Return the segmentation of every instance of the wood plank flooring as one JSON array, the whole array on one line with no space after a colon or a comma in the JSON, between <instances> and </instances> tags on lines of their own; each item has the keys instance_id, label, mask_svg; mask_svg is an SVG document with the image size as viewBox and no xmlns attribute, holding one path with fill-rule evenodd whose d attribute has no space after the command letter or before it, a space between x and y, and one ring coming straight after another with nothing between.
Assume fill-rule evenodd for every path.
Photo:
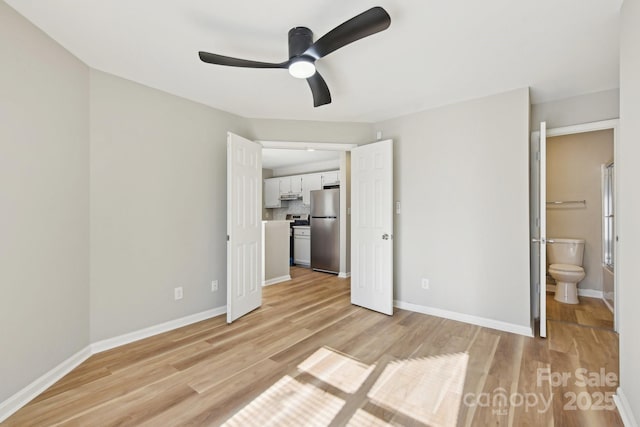
<instances>
[{"instance_id":1,"label":"wood plank flooring","mask_svg":"<svg viewBox=\"0 0 640 427\"><path fill-rule=\"evenodd\" d=\"M554 292L547 292L547 318L551 320L573 323L581 325L601 328L613 330L613 314L606 305L602 299L586 297L579 296L580 303L576 305L572 304L564 304L554 300Z\"/></svg>"},{"instance_id":2,"label":"wood plank flooring","mask_svg":"<svg viewBox=\"0 0 640 427\"><path fill-rule=\"evenodd\" d=\"M589 373L618 375L618 337L613 331L550 320L548 339L535 339L398 309L391 317L350 305L348 279L292 267L292 281L264 288L263 307L228 326L223 315L95 355L5 421L2 426L205 426L225 424L229 426L301 425L360 426L481 426L492 425L527 426L622 426L619 416L609 399L618 383L603 384L601 377L582 384L580 380Z\"/></svg>"}]
</instances>

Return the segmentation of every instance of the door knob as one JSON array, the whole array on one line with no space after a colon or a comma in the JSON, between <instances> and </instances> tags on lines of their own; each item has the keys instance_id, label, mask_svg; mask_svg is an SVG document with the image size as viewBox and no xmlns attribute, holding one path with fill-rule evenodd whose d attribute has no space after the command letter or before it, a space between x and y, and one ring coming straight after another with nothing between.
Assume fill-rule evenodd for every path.
<instances>
[{"instance_id":1,"label":"door knob","mask_svg":"<svg viewBox=\"0 0 640 427\"><path fill-rule=\"evenodd\" d=\"M389 234L386 233L382 235L382 239L385 240L389 240L390 237Z\"/></svg>"}]
</instances>

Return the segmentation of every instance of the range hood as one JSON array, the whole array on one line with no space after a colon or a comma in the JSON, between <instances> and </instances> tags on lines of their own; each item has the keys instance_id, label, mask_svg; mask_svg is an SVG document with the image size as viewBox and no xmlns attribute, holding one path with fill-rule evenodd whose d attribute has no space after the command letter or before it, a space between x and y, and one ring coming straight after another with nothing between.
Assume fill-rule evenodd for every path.
<instances>
[{"instance_id":1,"label":"range hood","mask_svg":"<svg viewBox=\"0 0 640 427\"><path fill-rule=\"evenodd\" d=\"M282 201L288 201L300 199L302 198L302 195L301 194L293 193L284 193L286 194L281 194L279 199Z\"/></svg>"}]
</instances>

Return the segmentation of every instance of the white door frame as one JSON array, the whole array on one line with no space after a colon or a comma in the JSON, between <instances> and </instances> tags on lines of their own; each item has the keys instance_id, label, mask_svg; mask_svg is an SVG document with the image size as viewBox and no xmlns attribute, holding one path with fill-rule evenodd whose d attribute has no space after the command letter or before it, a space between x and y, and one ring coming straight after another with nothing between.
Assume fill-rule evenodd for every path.
<instances>
[{"instance_id":1,"label":"white door frame","mask_svg":"<svg viewBox=\"0 0 640 427\"><path fill-rule=\"evenodd\" d=\"M547 129L546 134L547 138L595 131L613 129L614 159L614 163L618 158L618 149L619 119L612 119L610 120L598 121L575 125ZM614 331L618 332L619 306L618 275L614 270ZM616 271L619 270L619 245L617 244L618 228L618 220L614 221L614 235L616 236L615 255ZM615 191L615 203L614 210L617 216L619 212L620 198L619 186L616 182ZM539 131L534 131L531 135L532 140L539 137ZM619 166L617 163L616 168L616 174L619 174Z\"/></svg>"},{"instance_id":2,"label":"white door frame","mask_svg":"<svg viewBox=\"0 0 640 427\"><path fill-rule=\"evenodd\" d=\"M329 151L336 151L340 152L340 182L347 184L347 191L340 191L340 248L341 252L339 277L347 279L350 275L350 225L348 219L350 216L350 206L349 202L350 190L348 187L349 181L347 174L348 161L351 149L357 147L357 144L347 143L329 143L315 142L281 141L256 140L256 142L269 149L289 149L306 150Z\"/></svg>"}]
</instances>

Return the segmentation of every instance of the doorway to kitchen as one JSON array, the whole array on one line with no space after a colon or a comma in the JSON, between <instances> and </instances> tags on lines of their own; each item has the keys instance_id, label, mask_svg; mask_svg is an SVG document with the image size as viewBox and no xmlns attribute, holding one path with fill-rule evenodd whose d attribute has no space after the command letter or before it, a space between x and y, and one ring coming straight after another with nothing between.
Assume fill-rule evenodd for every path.
<instances>
[{"instance_id":1,"label":"doorway to kitchen","mask_svg":"<svg viewBox=\"0 0 640 427\"><path fill-rule=\"evenodd\" d=\"M393 140L383 140L361 146L342 144L320 143L318 147L309 147L310 143L290 143L296 148L319 148L328 149L333 144L341 154L340 179L347 184L346 189L337 196L339 208L332 210L333 220L338 212L341 231L339 238L339 270L353 262L353 274L350 281L351 303L389 315L393 314ZM272 252L264 243L269 223L261 220L263 194L262 187L262 150L265 144L252 141L229 132L227 142L227 317L229 323L261 306L265 255ZM314 216L311 208L311 267L314 267L313 244ZM310 194L338 190L334 188L325 188L317 191L310 190ZM350 170L349 153L350 153L354 168ZM349 220L349 209L353 215L353 224ZM328 214L318 218L330 218ZM289 223L285 221L272 221L278 223ZM350 180L355 184L351 189ZM278 240L286 242L286 237Z\"/></svg>"},{"instance_id":2,"label":"doorway to kitchen","mask_svg":"<svg viewBox=\"0 0 640 427\"><path fill-rule=\"evenodd\" d=\"M291 279L291 267L312 268L317 271L337 274L340 278L350 277L350 151L356 144L276 142L259 141L262 145L263 206L262 215L266 230L265 234L264 286L279 283ZM321 225L325 227L314 227L316 239L311 239L311 227L312 215L316 226ZM278 244L277 240L289 242ZM316 211L312 213L312 205Z\"/></svg>"}]
</instances>

